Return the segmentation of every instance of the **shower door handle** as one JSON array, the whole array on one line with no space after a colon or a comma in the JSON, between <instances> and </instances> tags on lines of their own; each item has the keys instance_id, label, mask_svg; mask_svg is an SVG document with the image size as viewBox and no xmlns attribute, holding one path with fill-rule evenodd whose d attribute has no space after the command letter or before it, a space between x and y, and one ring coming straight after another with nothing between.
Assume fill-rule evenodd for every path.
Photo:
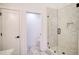
<instances>
[{"instance_id":1,"label":"shower door handle","mask_svg":"<svg viewBox=\"0 0 79 59\"><path fill-rule=\"evenodd\" d=\"M57 34L61 34L61 28L57 28Z\"/></svg>"},{"instance_id":2,"label":"shower door handle","mask_svg":"<svg viewBox=\"0 0 79 59\"><path fill-rule=\"evenodd\" d=\"M20 38L20 36L16 36L16 38Z\"/></svg>"}]
</instances>

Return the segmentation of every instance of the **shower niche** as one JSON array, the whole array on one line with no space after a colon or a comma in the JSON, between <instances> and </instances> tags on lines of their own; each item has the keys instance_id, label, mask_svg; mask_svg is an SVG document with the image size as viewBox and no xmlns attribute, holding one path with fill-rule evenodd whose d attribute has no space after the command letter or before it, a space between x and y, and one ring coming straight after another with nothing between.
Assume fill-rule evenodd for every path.
<instances>
[{"instance_id":1,"label":"shower niche","mask_svg":"<svg viewBox=\"0 0 79 59\"><path fill-rule=\"evenodd\" d=\"M71 4L69 5L64 7L60 9L56 9L48 8L47 11L47 15L50 17L47 17L47 23L48 27L47 25L48 30L47 31L48 35L48 39L47 43L48 49L49 50L51 51L52 49L53 53L53 54L60 55L78 55L79 51L78 53L79 47L78 49L79 44L78 40L79 42L79 25L78 27L79 21L79 8L75 6L77 5L75 4Z\"/></svg>"}]
</instances>

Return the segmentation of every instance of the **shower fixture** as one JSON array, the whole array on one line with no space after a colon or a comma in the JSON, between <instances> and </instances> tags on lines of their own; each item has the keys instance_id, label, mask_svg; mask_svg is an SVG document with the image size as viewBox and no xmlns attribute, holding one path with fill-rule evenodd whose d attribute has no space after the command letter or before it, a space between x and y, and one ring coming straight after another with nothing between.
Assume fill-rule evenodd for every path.
<instances>
[{"instance_id":1,"label":"shower fixture","mask_svg":"<svg viewBox=\"0 0 79 59\"><path fill-rule=\"evenodd\" d=\"M68 28L71 24L75 24L72 22L68 22L67 25Z\"/></svg>"}]
</instances>

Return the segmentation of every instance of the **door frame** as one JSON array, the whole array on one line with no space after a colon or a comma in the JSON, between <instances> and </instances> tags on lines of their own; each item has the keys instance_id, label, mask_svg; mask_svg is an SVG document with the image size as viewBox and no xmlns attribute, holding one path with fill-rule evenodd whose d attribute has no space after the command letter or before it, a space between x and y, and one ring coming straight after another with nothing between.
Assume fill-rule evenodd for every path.
<instances>
[{"instance_id":1,"label":"door frame","mask_svg":"<svg viewBox=\"0 0 79 59\"><path fill-rule=\"evenodd\" d=\"M40 42L42 41L43 34L42 36L43 30L43 23L42 16L40 12L38 12L26 11L25 14L30 13L37 14L41 15L40 16L41 22L41 34L40 39L41 37ZM26 23L27 24L27 18L25 19ZM26 38L27 36L27 30L26 31ZM27 37L26 40L28 43ZM28 44L26 42L27 45L25 46L28 46ZM27 29L27 25L26 26L26 30ZM41 49L41 48L40 46L40 51ZM41 43L39 44L41 45ZM25 16L26 16L27 15L25 15ZM27 48L28 50L28 47Z\"/></svg>"}]
</instances>

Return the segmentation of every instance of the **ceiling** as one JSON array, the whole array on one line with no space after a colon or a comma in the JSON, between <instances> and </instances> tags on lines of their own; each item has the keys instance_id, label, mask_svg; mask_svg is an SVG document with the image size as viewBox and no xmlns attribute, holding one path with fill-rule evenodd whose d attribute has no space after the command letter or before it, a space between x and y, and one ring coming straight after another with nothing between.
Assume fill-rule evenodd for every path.
<instances>
[{"instance_id":1,"label":"ceiling","mask_svg":"<svg viewBox=\"0 0 79 59\"><path fill-rule=\"evenodd\" d=\"M72 3L1 3L0 5L6 5L10 6L8 5L13 6L42 6L40 7L44 6L53 8L58 9L66 6Z\"/></svg>"}]
</instances>

